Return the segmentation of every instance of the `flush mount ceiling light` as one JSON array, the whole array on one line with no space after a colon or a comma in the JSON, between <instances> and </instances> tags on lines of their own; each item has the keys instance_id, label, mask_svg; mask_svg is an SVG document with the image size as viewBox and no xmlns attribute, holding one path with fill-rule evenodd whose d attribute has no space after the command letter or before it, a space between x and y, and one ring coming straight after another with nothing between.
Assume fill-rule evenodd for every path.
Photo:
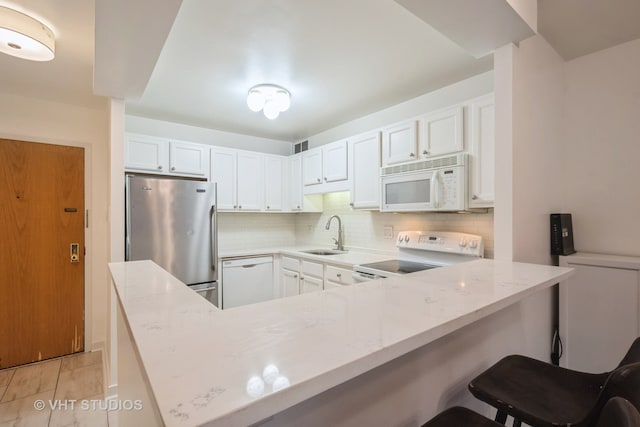
<instances>
[{"instance_id":1,"label":"flush mount ceiling light","mask_svg":"<svg viewBox=\"0 0 640 427\"><path fill-rule=\"evenodd\" d=\"M25 14L6 7L0 6L0 52L2 52L16 57L36 61L48 61L53 59L55 54L55 41L53 31L41 22Z\"/></svg>"},{"instance_id":2,"label":"flush mount ceiling light","mask_svg":"<svg viewBox=\"0 0 640 427\"><path fill-rule=\"evenodd\" d=\"M281 112L287 111L290 106L290 93L286 88L271 84L261 84L250 88L247 97L247 104L250 109L255 112L262 110L264 114L268 119L273 120L277 118Z\"/></svg>"}]
</instances>

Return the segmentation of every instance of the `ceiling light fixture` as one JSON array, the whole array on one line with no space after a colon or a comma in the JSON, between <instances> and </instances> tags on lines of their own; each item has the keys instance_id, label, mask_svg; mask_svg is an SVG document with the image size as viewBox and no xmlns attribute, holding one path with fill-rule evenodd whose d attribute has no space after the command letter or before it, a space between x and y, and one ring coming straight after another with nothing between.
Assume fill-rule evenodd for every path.
<instances>
[{"instance_id":1,"label":"ceiling light fixture","mask_svg":"<svg viewBox=\"0 0 640 427\"><path fill-rule=\"evenodd\" d=\"M260 84L249 89L247 97L247 104L250 109L255 112L262 110L264 114L268 119L273 120L277 118L281 112L287 111L290 106L290 92L283 87L271 84Z\"/></svg>"},{"instance_id":2,"label":"ceiling light fixture","mask_svg":"<svg viewBox=\"0 0 640 427\"><path fill-rule=\"evenodd\" d=\"M41 22L30 16L12 9L6 7L0 6L0 52L24 59L36 61L48 61L53 59L55 55L55 41L53 31Z\"/></svg>"}]
</instances>

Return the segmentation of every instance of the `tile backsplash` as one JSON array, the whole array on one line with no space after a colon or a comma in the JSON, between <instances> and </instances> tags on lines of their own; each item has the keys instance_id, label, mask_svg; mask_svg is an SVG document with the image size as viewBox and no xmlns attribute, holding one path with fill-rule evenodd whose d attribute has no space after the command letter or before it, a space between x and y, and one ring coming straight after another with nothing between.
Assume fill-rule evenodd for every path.
<instances>
[{"instance_id":1,"label":"tile backsplash","mask_svg":"<svg viewBox=\"0 0 640 427\"><path fill-rule=\"evenodd\" d=\"M305 213L297 215L295 223L296 245L317 245L323 247L333 245L333 238L337 236L337 222L332 222L330 230L326 230L325 226L330 216L336 214L340 216L343 224L345 246L390 251L395 250L395 238L400 231L415 230L448 231L462 232L481 235L485 240L485 258L493 258L493 213L491 209L488 213L400 213L383 213L376 211L368 211L352 210L349 206L349 192L324 194L324 213ZM393 227L393 239L384 238L384 229L387 225Z\"/></svg>"},{"instance_id":2,"label":"tile backsplash","mask_svg":"<svg viewBox=\"0 0 640 427\"><path fill-rule=\"evenodd\" d=\"M415 230L450 231L463 232L481 235L485 238L485 257L493 259L493 212L457 214L441 213L412 213L400 214L353 210L349 206L349 192L324 194L324 213L300 213L296 214L260 213L220 213L218 238L220 251L232 251L252 248L303 245L316 245L322 247L329 247L333 245L333 238L337 236L337 222L333 222L329 231L325 226L330 216L336 214L340 216L343 224L345 247L390 251L395 251L395 238L400 231ZM384 228L389 226L393 228L393 239L384 238Z\"/></svg>"}]
</instances>

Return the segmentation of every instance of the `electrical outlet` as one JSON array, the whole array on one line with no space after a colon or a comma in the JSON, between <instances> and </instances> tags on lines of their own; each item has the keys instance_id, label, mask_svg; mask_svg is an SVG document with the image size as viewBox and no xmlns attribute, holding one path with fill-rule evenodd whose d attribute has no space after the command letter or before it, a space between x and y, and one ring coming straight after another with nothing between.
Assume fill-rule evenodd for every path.
<instances>
[{"instance_id":1,"label":"electrical outlet","mask_svg":"<svg viewBox=\"0 0 640 427\"><path fill-rule=\"evenodd\" d=\"M393 239L393 227L391 226L384 226L383 230L383 235L385 239Z\"/></svg>"}]
</instances>

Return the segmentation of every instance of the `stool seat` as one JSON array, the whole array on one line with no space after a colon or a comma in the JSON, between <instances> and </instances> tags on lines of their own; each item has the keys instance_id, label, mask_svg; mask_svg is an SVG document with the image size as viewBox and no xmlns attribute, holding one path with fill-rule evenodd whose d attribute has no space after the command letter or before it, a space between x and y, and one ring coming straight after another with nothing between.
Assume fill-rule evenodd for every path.
<instances>
[{"instance_id":1,"label":"stool seat","mask_svg":"<svg viewBox=\"0 0 640 427\"><path fill-rule=\"evenodd\" d=\"M637 409L632 403L625 399L620 397L613 397L607 402L602 411L597 427L640 427L640 414Z\"/></svg>"},{"instance_id":2,"label":"stool seat","mask_svg":"<svg viewBox=\"0 0 640 427\"><path fill-rule=\"evenodd\" d=\"M589 413L596 403L602 387L609 373L591 374L566 369L524 356L512 355L504 358L471 381L468 388L475 397L528 424L538 426L548 426L569 425L578 423Z\"/></svg>"},{"instance_id":3,"label":"stool seat","mask_svg":"<svg viewBox=\"0 0 640 427\"><path fill-rule=\"evenodd\" d=\"M421 426L423 427L505 427L469 409L460 406L450 408L439 414L426 423Z\"/></svg>"}]
</instances>

